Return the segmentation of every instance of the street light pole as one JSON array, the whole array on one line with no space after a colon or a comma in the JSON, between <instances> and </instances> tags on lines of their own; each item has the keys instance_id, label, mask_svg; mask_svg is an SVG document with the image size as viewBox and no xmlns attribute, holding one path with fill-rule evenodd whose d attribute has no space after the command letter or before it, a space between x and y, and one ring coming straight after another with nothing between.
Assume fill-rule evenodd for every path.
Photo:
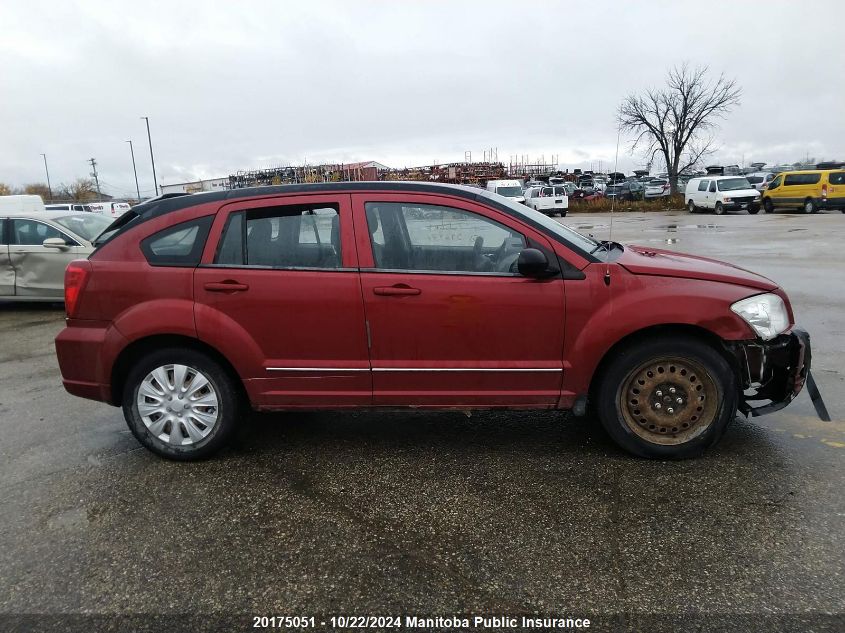
<instances>
[{"instance_id":1,"label":"street light pole","mask_svg":"<svg viewBox=\"0 0 845 633\"><path fill-rule=\"evenodd\" d=\"M140 191L138 181L136 165L134 155L133 145L131 139L126 141L129 145L132 159L133 169L136 185L137 199L139 203L141 199L140 196Z\"/></svg>"},{"instance_id":2,"label":"street light pole","mask_svg":"<svg viewBox=\"0 0 845 633\"><path fill-rule=\"evenodd\" d=\"M139 118L146 120L146 126L147 130L150 153L153 175L154 181L155 195L158 196L158 190L154 159L152 144L151 139L149 122L149 118L145 116Z\"/></svg>"},{"instance_id":3,"label":"street light pole","mask_svg":"<svg viewBox=\"0 0 845 633\"><path fill-rule=\"evenodd\" d=\"M49 174L46 158L46 154L42 153L42 156L44 160L44 163L47 180L50 202L52 202L52 192Z\"/></svg>"}]
</instances>

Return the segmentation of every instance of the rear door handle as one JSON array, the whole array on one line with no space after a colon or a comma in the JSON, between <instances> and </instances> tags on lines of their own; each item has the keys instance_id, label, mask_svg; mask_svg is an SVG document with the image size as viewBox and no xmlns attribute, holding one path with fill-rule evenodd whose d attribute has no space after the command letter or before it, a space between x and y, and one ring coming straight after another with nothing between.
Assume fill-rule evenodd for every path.
<instances>
[{"instance_id":1,"label":"rear door handle","mask_svg":"<svg viewBox=\"0 0 845 633\"><path fill-rule=\"evenodd\" d=\"M374 287L373 290L374 294L382 296L394 296L421 295L421 289L411 287L404 284L398 284L390 287Z\"/></svg>"},{"instance_id":2,"label":"rear door handle","mask_svg":"<svg viewBox=\"0 0 845 633\"><path fill-rule=\"evenodd\" d=\"M206 291L213 292L230 292L245 291L249 289L249 285L230 280L226 280L221 282L210 282L203 284Z\"/></svg>"}]
</instances>

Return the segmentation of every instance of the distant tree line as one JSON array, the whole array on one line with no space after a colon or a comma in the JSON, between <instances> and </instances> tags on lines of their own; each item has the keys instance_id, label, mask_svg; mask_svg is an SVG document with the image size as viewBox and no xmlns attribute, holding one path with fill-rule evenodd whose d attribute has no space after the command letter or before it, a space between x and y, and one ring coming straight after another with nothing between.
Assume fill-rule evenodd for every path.
<instances>
[{"instance_id":1,"label":"distant tree line","mask_svg":"<svg viewBox=\"0 0 845 633\"><path fill-rule=\"evenodd\" d=\"M0 181L0 195L8 195L23 194L38 195L45 201L71 201L88 202L97 200L97 193L94 179L80 178L68 184L63 183L53 188L52 195L46 183L32 183L17 187L13 187Z\"/></svg>"}]
</instances>

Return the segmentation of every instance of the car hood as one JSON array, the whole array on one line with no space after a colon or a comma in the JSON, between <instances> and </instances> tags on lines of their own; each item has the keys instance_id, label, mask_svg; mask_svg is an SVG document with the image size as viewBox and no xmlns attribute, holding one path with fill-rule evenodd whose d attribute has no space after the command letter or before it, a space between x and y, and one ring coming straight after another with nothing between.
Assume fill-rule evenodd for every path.
<instances>
[{"instance_id":1,"label":"car hood","mask_svg":"<svg viewBox=\"0 0 845 633\"><path fill-rule=\"evenodd\" d=\"M616 261L633 274L695 279L722 282L768 291L776 289L777 284L765 277L739 267L718 260L647 247L626 245L624 251Z\"/></svg>"},{"instance_id":2,"label":"car hood","mask_svg":"<svg viewBox=\"0 0 845 633\"><path fill-rule=\"evenodd\" d=\"M736 190L726 191L721 192L723 195L723 197L736 197L759 196L760 192L756 189L752 187L752 188Z\"/></svg>"}]
</instances>

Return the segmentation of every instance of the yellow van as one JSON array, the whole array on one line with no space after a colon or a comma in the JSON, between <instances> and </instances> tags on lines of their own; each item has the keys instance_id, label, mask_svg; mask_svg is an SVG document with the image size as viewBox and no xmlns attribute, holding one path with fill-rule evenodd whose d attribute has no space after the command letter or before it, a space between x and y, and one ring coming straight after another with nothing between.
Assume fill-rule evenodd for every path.
<instances>
[{"instance_id":1,"label":"yellow van","mask_svg":"<svg viewBox=\"0 0 845 633\"><path fill-rule=\"evenodd\" d=\"M815 213L820 209L838 209L845 213L845 170L806 170L782 172L773 179L762 193L762 204L766 213L771 213L777 208L790 208L802 210L806 213Z\"/></svg>"}]
</instances>

